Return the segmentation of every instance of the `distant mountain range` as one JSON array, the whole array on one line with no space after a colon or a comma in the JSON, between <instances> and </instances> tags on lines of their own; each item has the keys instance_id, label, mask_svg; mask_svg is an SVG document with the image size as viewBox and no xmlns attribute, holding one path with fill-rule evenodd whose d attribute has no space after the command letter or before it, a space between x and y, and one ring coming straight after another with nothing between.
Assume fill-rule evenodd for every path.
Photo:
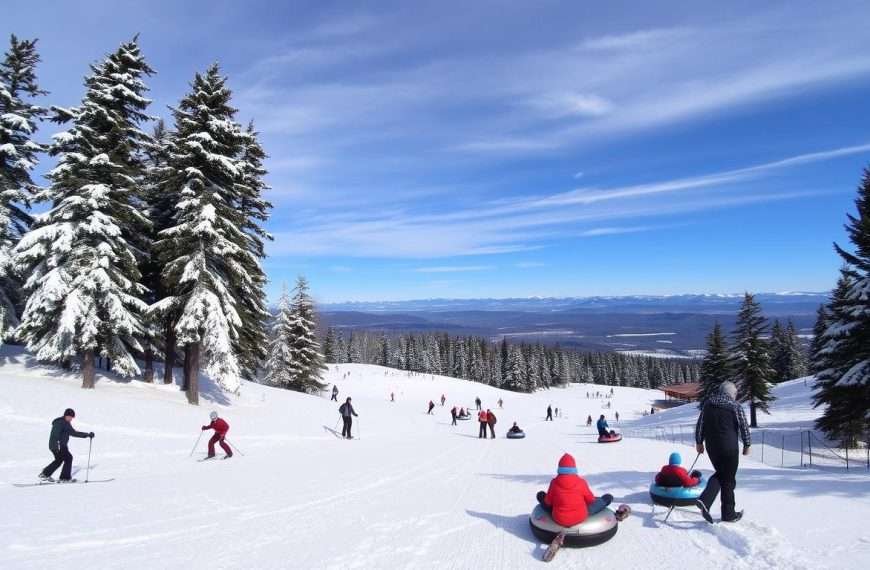
<instances>
[{"instance_id":1,"label":"distant mountain range","mask_svg":"<svg viewBox=\"0 0 870 570\"><path fill-rule=\"evenodd\" d=\"M556 298L541 297L500 299L429 299L405 301L332 303L319 306L325 325L346 329L358 329L393 332L447 332L453 334L485 336L495 341L504 338L561 345L584 350L629 351L668 356L697 356L704 345L704 338L718 320L727 332L733 328L735 315L743 299L743 294L685 294L666 296L611 296ZM782 293L763 293L755 295L769 318L792 319L802 335L809 339L817 307L828 300L828 294L815 292L786 292Z\"/></svg>"}]
</instances>

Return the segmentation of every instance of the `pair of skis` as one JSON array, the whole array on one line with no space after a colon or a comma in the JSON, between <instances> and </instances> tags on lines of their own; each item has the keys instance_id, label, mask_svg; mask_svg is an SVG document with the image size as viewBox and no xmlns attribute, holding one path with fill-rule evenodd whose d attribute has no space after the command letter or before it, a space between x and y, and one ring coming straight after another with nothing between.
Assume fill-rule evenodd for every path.
<instances>
[{"instance_id":1,"label":"pair of skis","mask_svg":"<svg viewBox=\"0 0 870 570\"><path fill-rule=\"evenodd\" d=\"M34 483L14 483L13 486L20 488L25 488L43 486L52 486L76 484L105 483L116 480L114 478L105 479L80 481L76 480L72 481L66 481L62 482L45 480Z\"/></svg>"},{"instance_id":2,"label":"pair of skis","mask_svg":"<svg viewBox=\"0 0 870 570\"><path fill-rule=\"evenodd\" d=\"M544 562L548 562L552 561L556 554L563 545L566 537L565 531L561 531L551 542L547 549L544 553L542 559ZM627 518L631 513L631 507L625 504L621 504L615 512L616 519L621 522Z\"/></svg>"}]
</instances>

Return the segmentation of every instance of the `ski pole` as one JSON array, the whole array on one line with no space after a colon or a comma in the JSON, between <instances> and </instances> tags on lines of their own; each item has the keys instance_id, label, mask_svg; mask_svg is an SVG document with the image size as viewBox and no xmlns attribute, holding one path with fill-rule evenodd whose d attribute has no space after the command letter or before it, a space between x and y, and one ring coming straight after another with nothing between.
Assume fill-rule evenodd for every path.
<instances>
[{"instance_id":1,"label":"ski pole","mask_svg":"<svg viewBox=\"0 0 870 570\"><path fill-rule=\"evenodd\" d=\"M358 425L358 435L357 439L361 439L361 423L359 419L359 418L357 419Z\"/></svg>"},{"instance_id":2,"label":"ski pole","mask_svg":"<svg viewBox=\"0 0 870 570\"><path fill-rule=\"evenodd\" d=\"M235 445L231 443L228 439L224 438L227 443L241 455L244 456L245 454Z\"/></svg>"},{"instance_id":3,"label":"ski pole","mask_svg":"<svg viewBox=\"0 0 870 570\"><path fill-rule=\"evenodd\" d=\"M89 438L89 450L87 466L85 483L89 482L89 473L91 458L92 447L93 437Z\"/></svg>"},{"instance_id":4,"label":"ski pole","mask_svg":"<svg viewBox=\"0 0 870 570\"><path fill-rule=\"evenodd\" d=\"M191 458L193 454L198 446L199 443L204 432L205 431L201 431L192 450L189 455Z\"/></svg>"},{"instance_id":5,"label":"ski pole","mask_svg":"<svg viewBox=\"0 0 870 570\"><path fill-rule=\"evenodd\" d=\"M333 431L337 431L337 429L342 420L341 416L340 416L336 423L334 428Z\"/></svg>"}]
</instances>

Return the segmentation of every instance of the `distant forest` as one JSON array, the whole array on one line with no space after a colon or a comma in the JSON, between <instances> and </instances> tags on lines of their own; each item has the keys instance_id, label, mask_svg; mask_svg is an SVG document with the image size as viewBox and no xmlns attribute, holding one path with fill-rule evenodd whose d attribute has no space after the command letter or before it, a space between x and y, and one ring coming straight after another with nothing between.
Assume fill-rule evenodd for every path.
<instances>
[{"instance_id":1,"label":"distant forest","mask_svg":"<svg viewBox=\"0 0 870 570\"><path fill-rule=\"evenodd\" d=\"M374 364L410 371L461 378L517 392L531 392L538 389L583 382L612 386L656 388L664 385L700 381L700 361L686 358L664 358L608 352L580 352L539 344L498 342L494 343L485 338L470 336L452 336L445 333L408 334L390 335L384 333L354 330L345 337L342 330L330 326L326 333L323 348L327 363L353 363Z\"/></svg>"}]
</instances>

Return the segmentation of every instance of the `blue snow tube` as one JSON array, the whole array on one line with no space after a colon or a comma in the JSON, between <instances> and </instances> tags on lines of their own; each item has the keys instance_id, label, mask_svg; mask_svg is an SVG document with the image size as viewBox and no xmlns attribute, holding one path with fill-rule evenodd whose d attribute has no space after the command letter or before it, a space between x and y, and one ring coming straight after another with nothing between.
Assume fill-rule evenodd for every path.
<instances>
[{"instance_id":1,"label":"blue snow tube","mask_svg":"<svg viewBox=\"0 0 870 570\"><path fill-rule=\"evenodd\" d=\"M536 505L530 516L529 522L534 536L544 543L550 543L560 532L565 531L564 546L581 547L595 546L610 540L616 533L618 529L618 522L612 510L606 509L589 517L580 524L567 528L557 524L546 510L540 505Z\"/></svg>"},{"instance_id":2,"label":"blue snow tube","mask_svg":"<svg viewBox=\"0 0 870 570\"><path fill-rule=\"evenodd\" d=\"M521 431L519 432L512 432L508 431L506 435L507 439L521 439L525 438L525 433Z\"/></svg>"},{"instance_id":3,"label":"blue snow tube","mask_svg":"<svg viewBox=\"0 0 870 570\"><path fill-rule=\"evenodd\" d=\"M682 506L693 506L704 490L708 480L702 476L698 485L690 487L667 487L658 485L653 482L650 486L649 491L653 503L659 505L667 507Z\"/></svg>"}]
</instances>

